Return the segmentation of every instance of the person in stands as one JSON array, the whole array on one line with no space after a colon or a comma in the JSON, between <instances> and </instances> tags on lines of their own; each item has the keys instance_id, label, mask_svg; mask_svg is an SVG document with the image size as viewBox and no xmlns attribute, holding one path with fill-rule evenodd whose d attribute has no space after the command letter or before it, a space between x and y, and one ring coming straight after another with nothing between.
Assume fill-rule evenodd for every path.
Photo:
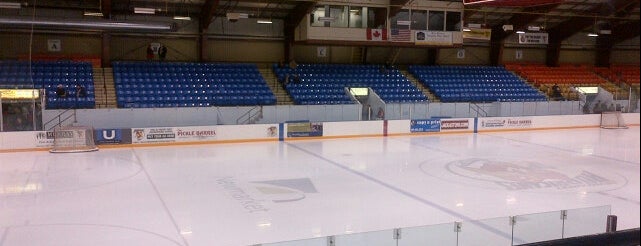
<instances>
[{"instance_id":1,"label":"person in stands","mask_svg":"<svg viewBox=\"0 0 641 246\"><path fill-rule=\"evenodd\" d=\"M154 57L154 51L151 45L152 44L148 45L146 52L146 57L148 61L151 61Z\"/></svg>"},{"instance_id":2,"label":"person in stands","mask_svg":"<svg viewBox=\"0 0 641 246\"><path fill-rule=\"evenodd\" d=\"M562 98L561 90L559 86L556 84L555 83L552 87L552 91L554 99L557 100L561 100Z\"/></svg>"},{"instance_id":3,"label":"person in stands","mask_svg":"<svg viewBox=\"0 0 641 246\"><path fill-rule=\"evenodd\" d=\"M601 107L601 102L599 99L597 102L593 104L594 106L593 105L592 113L596 114L600 114L601 112L601 110L600 105Z\"/></svg>"},{"instance_id":4,"label":"person in stands","mask_svg":"<svg viewBox=\"0 0 641 246\"><path fill-rule=\"evenodd\" d=\"M76 84L76 97L86 97L86 91L85 87L79 84Z\"/></svg>"},{"instance_id":5,"label":"person in stands","mask_svg":"<svg viewBox=\"0 0 641 246\"><path fill-rule=\"evenodd\" d=\"M56 90L56 96L60 98L65 98L67 95L66 89L64 88L62 84L58 84Z\"/></svg>"},{"instance_id":6,"label":"person in stands","mask_svg":"<svg viewBox=\"0 0 641 246\"><path fill-rule=\"evenodd\" d=\"M162 61L164 61L166 57L167 53L167 47L164 45L163 45L160 50L159 53L159 59Z\"/></svg>"}]
</instances>

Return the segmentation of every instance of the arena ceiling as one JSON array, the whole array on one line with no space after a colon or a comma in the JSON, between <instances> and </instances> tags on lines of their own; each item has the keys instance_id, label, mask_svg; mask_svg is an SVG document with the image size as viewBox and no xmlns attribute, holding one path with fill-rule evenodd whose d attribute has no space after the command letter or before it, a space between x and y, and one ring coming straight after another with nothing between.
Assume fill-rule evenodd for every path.
<instances>
[{"instance_id":1,"label":"arena ceiling","mask_svg":"<svg viewBox=\"0 0 641 246\"><path fill-rule=\"evenodd\" d=\"M619 41L639 36L639 0L440 0L441 2L464 3L464 23L478 24L486 28L501 30L505 25L512 26L515 30L537 27L547 32L554 33L562 40L580 31L588 31L611 30L613 41ZM36 10L57 11L80 11L101 13L104 19L109 19L115 16L135 15L134 8L144 8L153 9L156 16L188 15L195 21L199 21L202 29L206 29L215 18L224 18L229 13L242 13L254 18L284 19L286 29L296 25L320 1L298 0L42 0L36 1L0 0L0 18L8 18L25 15L24 9L33 8L35 3ZM411 5L412 0L390 0L390 14L394 14L404 6ZM17 2L23 9L11 9ZM345 1L336 1L337 4L345 4Z\"/></svg>"}]
</instances>

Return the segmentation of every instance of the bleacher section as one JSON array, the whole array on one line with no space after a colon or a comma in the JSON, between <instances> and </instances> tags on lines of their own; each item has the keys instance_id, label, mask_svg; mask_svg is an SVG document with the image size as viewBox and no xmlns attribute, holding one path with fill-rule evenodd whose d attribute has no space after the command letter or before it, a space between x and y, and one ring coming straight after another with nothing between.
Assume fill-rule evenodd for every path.
<instances>
[{"instance_id":1,"label":"bleacher section","mask_svg":"<svg viewBox=\"0 0 641 246\"><path fill-rule=\"evenodd\" d=\"M593 70L598 74L612 82L620 86L623 86L622 83L625 84L633 89L635 93L639 94L640 84L640 67L632 65L614 65L609 68L601 67L597 67Z\"/></svg>"},{"instance_id":2,"label":"bleacher section","mask_svg":"<svg viewBox=\"0 0 641 246\"><path fill-rule=\"evenodd\" d=\"M582 65L584 66L566 65L558 67L548 67L544 65L525 65L513 64L506 67L520 75L537 86L543 91L551 95L551 88L555 83L561 88L563 98L571 100L578 100L578 93L570 88L577 86L598 86L608 91L619 98L627 98L628 93L612 83L596 74L591 66Z\"/></svg>"},{"instance_id":3,"label":"bleacher section","mask_svg":"<svg viewBox=\"0 0 641 246\"><path fill-rule=\"evenodd\" d=\"M118 107L125 108L178 107L236 106L255 105L271 105L276 103L276 98L264 80L255 64L203 63L176 63L146 62L114 62L113 67Z\"/></svg>"},{"instance_id":4,"label":"bleacher section","mask_svg":"<svg viewBox=\"0 0 641 246\"><path fill-rule=\"evenodd\" d=\"M544 95L504 68L500 67L470 66L433 66L411 65L408 69L417 79L437 95L442 102L481 102L504 101L545 101L548 99Z\"/></svg>"},{"instance_id":5,"label":"bleacher section","mask_svg":"<svg viewBox=\"0 0 641 246\"><path fill-rule=\"evenodd\" d=\"M95 103L94 87L91 63L85 62L59 61L35 61L31 63L31 69L29 61L0 61L0 88L5 89L45 89L46 97L46 109L53 109L82 108L95 108ZM57 85L62 84L69 96L63 98L58 98L55 93ZM84 86L86 90L86 97L76 97L76 85Z\"/></svg>"},{"instance_id":6,"label":"bleacher section","mask_svg":"<svg viewBox=\"0 0 641 246\"><path fill-rule=\"evenodd\" d=\"M409 102L420 102L427 101L427 97L417 88L413 85L396 68L390 68L383 71L380 65L329 64L300 64L295 68L279 67L274 63L273 68L279 80L284 82L288 74L290 79L285 88L290 94L295 104L303 105L318 104L349 104L353 103L344 88L355 87L370 87L380 96L383 101L388 103ZM300 77L300 82L293 78L296 74Z\"/></svg>"}]
</instances>

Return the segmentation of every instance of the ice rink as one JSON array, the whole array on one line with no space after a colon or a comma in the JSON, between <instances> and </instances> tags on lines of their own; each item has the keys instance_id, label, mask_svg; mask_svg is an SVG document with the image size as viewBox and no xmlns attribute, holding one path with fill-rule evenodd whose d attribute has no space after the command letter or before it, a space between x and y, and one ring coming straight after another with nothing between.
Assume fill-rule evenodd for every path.
<instances>
[{"instance_id":1,"label":"ice rink","mask_svg":"<svg viewBox=\"0 0 641 246\"><path fill-rule=\"evenodd\" d=\"M240 246L405 227L446 223L606 205L611 205L611 213L618 216L618 229L637 228L640 222L640 149L639 126L621 130L606 130L597 128L493 133L428 135L401 137L382 137L157 147L104 148L97 152L64 154L42 152L0 153L0 246L66 245L98 246L115 245L158 246L172 245L195 246Z\"/></svg>"}]
</instances>

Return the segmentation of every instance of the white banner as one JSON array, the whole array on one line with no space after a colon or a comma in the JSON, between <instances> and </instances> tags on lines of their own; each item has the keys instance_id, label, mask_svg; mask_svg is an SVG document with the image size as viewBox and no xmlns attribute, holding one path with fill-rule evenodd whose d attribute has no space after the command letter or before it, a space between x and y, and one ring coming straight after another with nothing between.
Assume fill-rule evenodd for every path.
<instances>
[{"instance_id":1,"label":"white banner","mask_svg":"<svg viewBox=\"0 0 641 246\"><path fill-rule=\"evenodd\" d=\"M434 31L415 31L415 45L431 45L446 46L450 46L453 44L452 37L452 32Z\"/></svg>"},{"instance_id":2,"label":"white banner","mask_svg":"<svg viewBox=\"0 0 641 246\"><path fill-rule=\"evenodd\" d=\"M522 33L518 35L519 44L548 44L548 33Z\"/></svg>"},{"instance_id":3,"label":"white banner","mask_svg":"<svg viewBox=\"0 0 641 246\"><path fill-rule=\"evenodd\" d=\"M480 130L495 129L514 129L533 128L533 117L495 117L493 118L480 118L478 129Z\"/></svg>"},{"instance_id":4,"label":"white banner","mask_svg":"<svg viewBox=\"0 0 641 246\"><path fill-rule=\"evenodd\" d=\"M215 126L202 126L200 127L175 127L174 130L176 138L175 138L177 142L182 142L203 141L213 140L217 139L217 134Z\"/></svg>"},{"instance_id":5,"label":"white banner","mask_svg":"<svg viewBox=\"0 0 641 246\"><path fill-rule=\"evenodd\" d=\"M176 134L173 128L169 127L164 128L132 128L132 143L143 143L164 142L176 142Z\"/></svg>"}]
</instances>

